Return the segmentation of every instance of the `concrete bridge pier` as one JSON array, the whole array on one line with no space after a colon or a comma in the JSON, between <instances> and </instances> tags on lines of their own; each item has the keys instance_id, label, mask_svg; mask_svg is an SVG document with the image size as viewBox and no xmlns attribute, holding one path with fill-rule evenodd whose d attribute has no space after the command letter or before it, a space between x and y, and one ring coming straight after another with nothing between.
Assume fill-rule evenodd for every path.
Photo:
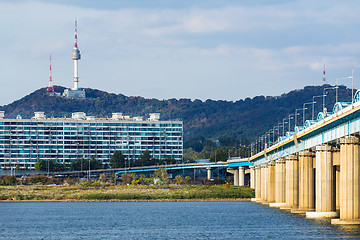
<instances>
[{"instance_id":1,"label":"concrete bridge pier","mask_svg":"<svg viewBox=\"0 0 360 240\"><path fill-rule=\"evenodd\" d=\"M268 201L267 200L267 176L268 171L267 164L263 164L261 167L261 200L264 202Z\"/></svg>"},{"instance_id":2,"label":"concrete bridge pier","mask_svg":"<svg viewBox=\"0 0 360 240\"><path fill-rule=\"evenodd\" d=\"M332 155L334 176L335 180L335 202L335 208L338 213L340 212L340 148L334 148L333 154Z\"/></svg>"},{"instance_id":3,"label":"concrete bridge pier","mask_svg":"<svg viewBox=\"0 0 360 240\"><path fill-rule=\"evenodd\" d=\"M228 169L226 170L234 175L233 180L234 178L234 186L244 186L245 184L245 168L243 167L237 167L239 168L234 168ZM209 173L208 171L208 175L209 177Z\"/></svg>"},{"instance_id":4,"label":"concrete bridge pier","mask_svg":"<svg viewBox=\"0 0 360 240\"><path fill-rule=\"evenodd\" d=\"M286 205L282 208L285 209L289 209L298 208L299 200L299 176L298 161L298 157L295 155L290 155L285 158L286 173L285 174L286 177L285 196Z\"/></svg>"},{"instance_id":5,"label":"concrete bridge pier","mask_svg":"<svg viewBox=\"0 0 360 240\"><path fill-rule=\"evenodd\" d=\"M240 167L238 168L239 176L239 186L245 186L245 169L244 167Z\"/></svg>"},{"instance_id":6,"label":"concrete bridge pier","mask_svg":"<svg viewBox=\"0 0 360 240\"><path fill-rule=\"evenodd\" d=\"M211 167L208 167L206 168L207 172L207 180L211 180L211 174L212 176Z\"/></svg>"},{"instance_id":7,"label":"concrete bridge pier","mask_svg":"<svg viewBox=\"0 0 360 240\"><path fill-rule=\"evenodd\" d=\"M299 153L299 209L294 211L296 213L307 213L305 212L315 211L314 182L314 163L313 165L314 154L310 151L306 150Z\"/></svg>"},{"instance_id":8,"label":"concrete bridge pier","mask_svg":"<svg viewBox=\"0 0 360 240\"><path fill-rule=\"evenodd\" d=\"M234 175L233 178L233 182L234 186L239 186L239 169L237 168L228 168L227 171L228 172Z\"/></svg>"},{"instance_id":9,"label":"concrete bridge pier","mask_svg":"<svg viewBox=\"0 0 360 240\"><path fill-rule=\"evenodd\" d=\"M315 203L315 212L306 212L306 217L310 218L314 218L337 217L339 212L336 212L335 191L334 177L332 153L334 149L328 145L321 145L316 147L316 168Z\"/></svg>"},{"instance_id":10,"label":"concrete bridge pier","mask_svg":"<svg viewBox=\"0 0 360 240\"><path fill-rule=\"evenodd\" d=\"M335 170L336 186L336 211L339 212L340 212L340 165L335 165L334 168L335 166Z\"/></svg>"},{"instance_id":11,"label":"concrete bridge pier","mask_svg":"<svg viewBox=\"0 0 360 240\"><path fill-rule=\"evenodd\" d=\"M233 171L234 175L234 184L235 186L239 186L239 173L238 169L234 169Z\"/></svg>"},{"instance_id":12,"label":"concrete bridge pier","mask_svg":"<svg viewBox=\"0 0 360 240\"><path fill-rule=\"evenodd\" d=\"M360 143L359 138L352 136L346 136L340 140L340 219L332 219L331 222L333 224L360 224Z\"/></svg>"},{"instance_id":13,"label":"concrete bridge pier","mask_svg":"<svg viewBox=\"0 0 360 240\"><path fill-rule=\"evenodd\" d=\"M255 198L252 199L252 201L260 201L261 199L261 166L256 166L255 168L254 166L255 178Z\"/></svg>"},{"instance_id":14,"label":"concrete bridge pier","mask_svg":"<svg viewBox=\"0 0 360 240\"><path fill-rule=\"evenodd\" d=\"M274 203L275 199L275 164L272 160L272 162L268 163L267 174L267 202L270 203Z\"/></svg>"},{"instance_id":15,"label":"concrete bridge pier","mask_svg":"<svg viewBox=\"0 0 360 240\"><path fill-rule=\"evenodd\" d=\"M254 167L250 167L250 188L253 188L254 190L255 186L255 169Z\"/></svg>"},{"instance_id":16,"label":"concrete bridge pier","mask_svg":"<svg viewBox=\"0 0 360 240\"><path fill-rule=\"evenodd\" d=\"M282 207L286 205L285 200L285 174L286 170L285 165L285 160L283 159L278 159L275 163L275 179L274 186L275 184L274 191L274 203L269 203L270 208L271 207Z\"/></svg>"}]
</instances>

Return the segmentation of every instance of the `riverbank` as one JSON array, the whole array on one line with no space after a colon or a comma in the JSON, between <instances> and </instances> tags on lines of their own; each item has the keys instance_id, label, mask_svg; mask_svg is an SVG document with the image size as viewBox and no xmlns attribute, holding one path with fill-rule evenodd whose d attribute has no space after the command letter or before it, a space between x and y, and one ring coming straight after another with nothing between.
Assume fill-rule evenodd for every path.
<instances>
[{"instance_id":1,"label":"riverbank","mask_svg":"<svg viewBox=\"0 0 360 240\"><path fill-rule=\"evenodd\" d=\"M72 185L74 186L60 185L19 185L15 186L0 186L0 202L31 201L44 201L48 202L55 201L73 202L102 201L201 201L223 201L221 200L232 201L248 200L254 196L253 190L247 187L241 187L221 185L213 186L171 185L152 185L148 186L136 185L103 185L92 187L93 186Z\"/></svg>"},{"instance_id":2,"label":"riverbank","mask_svg":"<svg viewBox=\"0 0 360 240\"><path fill-rule=\"evenodd\" d=\"M116 199L106 200L0 200L0 203L7 203L26 202L30 202L28 203L37 202L45 202L43 203L50 202L246 202L251 201L251 198L239 198L231 199L233 198L227 199L228 198L222 199L214 199L211 198L207 199L160 199L140 200L142 199L134 200L120 200Z\"/></svg>"}]
</instances>

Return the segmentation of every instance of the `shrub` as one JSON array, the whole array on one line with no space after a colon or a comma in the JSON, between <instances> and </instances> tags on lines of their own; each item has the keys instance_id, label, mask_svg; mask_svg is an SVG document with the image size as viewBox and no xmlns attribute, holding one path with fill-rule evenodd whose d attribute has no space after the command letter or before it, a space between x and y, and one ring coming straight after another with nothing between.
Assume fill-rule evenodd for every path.
<instances>
[{"instance_id":1,"label":"shrub","mask_svg":"<svg viewBox=\"0 0 360 240\"><path fill-rule=\"evenodd\" d=\"M152 178L148 178L143 174L142 173L139 177L138 182L140 184L147 185L151 185L149 184L153 183L153 179Z\"/></svg>"},{"instance_id":2,"label":"shrub","mask_svg":"<svg viewBox=\"0 0 360 240\"><path fill-rule=\"evenodd\" d=\"M107 176L103 173L101 173L99 177L99 180L104 183L105 182L108 180Z\"/></svg>"},{"instance_id":3,"label":"shrub","mask_svg":"<svg viewBox=\"0 0 360 240\"><path fill-rule=\"evenodd\" d=\"M2 177L1 181L1 185L16 185L18 181L17 180L15 176L11 175L7 175L7 176Z\"/></svg>"},{"instance_id":4,"label":"shrub","mask_svg":"<svg viewBox=\"0 0 360 240\"><path fill-rule=\"evenodd\" d=\"M36 183L47 184L49 182L49 178L47 176L43 175L31 175L27 178L27 182L31 184L38 184Z\"/></svg>"},{"instance_id":5,"label":"shrub","mask_svg":"<svg viewBox=\"0 0 360 240\"><path fill-rule=\"evenodd\" d=\"M121 175L121 180L122 178L123 183L130 184L132 182L133 178L133 176L127 173L125 173Z\"/></svg>"},{"instance_id":6,"label":"shrub","mask_svg":"<svg viewBox=\"0 0 360 240\"><path fill-rule=\"evenodd\" d=\"M139 184L139 180L137 179L133 179L131 183L133 185L138 185Z\"/></svg>"},{"instance_id":7,"label":"shrub","mask_svg":"<svg viewBox=\"0 0 360 240\"><path fill-rule=\"evenodd\" d=\"M91 186L91 182L87 181L85 181L81 183L81 187L87 189L85 188L90 188Z\"/></svg>"},{"instance_id":8,"label":"shrub","mask_svg":"<svg viewBox=\"0 0 360 240\"><path fill-rule=\"evenodd\" d=\"M79 178L67 178L66 177L65 182L70 185L74 185L79 183Z\"/></svg>"},{"instance_id":9,"label":"shrub","mask_svg":"<svg viewBox=\"0 0 360 240\"><path fill-rule=\"evenodd\" d=\"M98 182L95 182L90 185L95 188L100 188L101 186L102 185Z\"/></svg>"},{"instance_id":10,"label":"shrub","mask_svg":"<svg viewBox=\"0 0 360 240\"><path fill-rule=\"evenodd\" d=\"M184 179L181 175L177 175L175 178L175 180L176 184L180 185L184 183L185 180Z\"/></svg>"},{"instance_id":11,"label":"shrub","mask_svg":"<svg viewBox=\"0 0 360 240\"><path fill-rule=\"evenodd\" d=\"M63 184L63 179L61 178L50 178L52 179L48 179L48 181L50 184L54 184L59 185Z\"/></svg>"}]
</instances>

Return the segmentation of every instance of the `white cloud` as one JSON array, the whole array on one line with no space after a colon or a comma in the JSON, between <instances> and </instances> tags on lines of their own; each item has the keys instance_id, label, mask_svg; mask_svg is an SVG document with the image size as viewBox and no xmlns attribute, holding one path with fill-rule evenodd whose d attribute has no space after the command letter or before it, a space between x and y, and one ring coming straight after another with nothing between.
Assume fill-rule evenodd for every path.
<instances>
[{"instance_id":1,"label":"white cloud","mask_svg":"<svg viewBox=\"0 0 360 240\"><path fill-rule=\"evenodd\" d=\"M184 23L184 28L190 32L195 33L205 33L223 31L227 29L227 23L224 21L220 21L209 19L203 16L196 16L185 20Z\"/></svg>"}]
</instances>

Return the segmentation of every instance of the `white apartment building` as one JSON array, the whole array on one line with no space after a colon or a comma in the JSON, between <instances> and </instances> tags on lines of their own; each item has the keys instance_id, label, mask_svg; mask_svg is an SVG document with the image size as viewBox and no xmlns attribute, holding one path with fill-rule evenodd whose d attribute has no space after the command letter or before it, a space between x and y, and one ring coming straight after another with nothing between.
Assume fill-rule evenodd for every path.
<instances>
[{"instance_id":1,"label":"white apartment building","mask_svg":"<svg viewBox=\"0 0 360 240\"><path fill-rule=\"evenodd\" d=\"M82 112L73 113L71 118L46 118L43 112L35 112L35 116L30 119L23 119L19 116L15 119L4 119L4 111L0 111L0 169L9 168L18 164L21 169L27 166L32 170L37 159L46 160L51 160L63 163L70 163L80 158L89 159L93 156L103 162L103 164L108 163L114 152L118 150L122 152L126 158L135 161L145 150L149 150L152 156L159 159L172 158L178 161L182 161L183 149L183 121L161 121L159 113L150 114L149 118L145 120L141 117L130 118L129 116L124 116L120 113L113 113L111 118L96 118L92 116L87 116Z\"/></svg>"}]
</instances>

